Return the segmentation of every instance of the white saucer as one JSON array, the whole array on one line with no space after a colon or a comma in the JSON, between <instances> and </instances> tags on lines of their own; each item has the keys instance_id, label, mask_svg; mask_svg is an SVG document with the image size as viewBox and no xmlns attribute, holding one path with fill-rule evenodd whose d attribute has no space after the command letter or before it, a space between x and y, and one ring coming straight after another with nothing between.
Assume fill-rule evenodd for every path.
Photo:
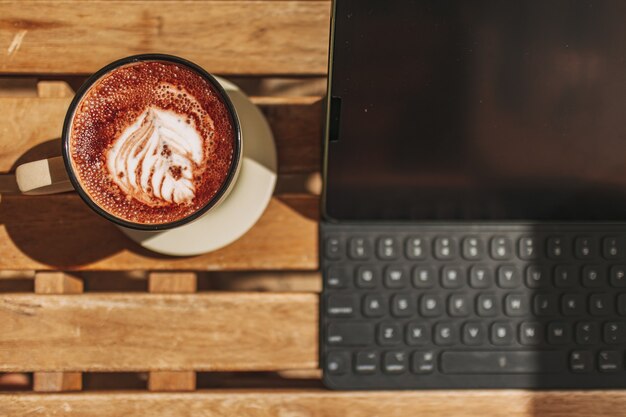
<instances>
[{"instance_id":1,"label":"white saucer","mask_svg":"<svg viewBox=\"0 0 626 417\"><path fill-rule=\"evenodd\" d=\"M263 114L237 86L223 79L217 78L230 97L239 118L242 131L242 163L237 181L225 200L197 220L174 229L159 232L141 231L120 227L125 234L146 249L163 254L177 256L190 256L205 253L219 249L235 241L248 231L257 221L263 213L269 202L273 193L277 176L277 162L276 149L272 132Z\"/></svg>"}]
</instances>

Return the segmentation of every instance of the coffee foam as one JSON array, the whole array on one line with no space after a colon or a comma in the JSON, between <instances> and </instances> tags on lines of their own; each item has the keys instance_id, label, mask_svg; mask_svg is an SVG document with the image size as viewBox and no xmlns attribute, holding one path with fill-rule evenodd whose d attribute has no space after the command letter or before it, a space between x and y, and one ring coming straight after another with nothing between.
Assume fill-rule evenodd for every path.
<instances>
[{"instance_id":1,"label":"coffee foam","mask_svg":"<svg viewBox=\"0 0 626 417\"><path fill-rule=\"evenodd\" d=\"M206 80L188 68L164 62L144 62L118 68L97 81L86 93L76 108L70 136L70 154L73 168L82 187L96 204L112 215L132 223L151 224L168 223L188 216L206 205L216 194L228 175L233 158L235 136L231 116L218 94Z\"/></svg>"},{"instance_id":2,"label":"coffee foam","mask_svg":"<svg viewBox=\"0 0 626 417\"><path fill-rule=\"evenodd\" d=\"M150 106L142 115L117 138L107 153L107 167L115 183L128 195L148 205L161 205L173 202L177 204L190 203L195 196L195 185L192 179L198 175L197 169L203 162L207 165L211 161L203 161L203 140L195 126L185 122L182 116L170 111L164 111ZM171 90L174 86L167 86L165 91ZM207 123L213 124L211 119L207 117Z\"/></svg>"}]
</instances>

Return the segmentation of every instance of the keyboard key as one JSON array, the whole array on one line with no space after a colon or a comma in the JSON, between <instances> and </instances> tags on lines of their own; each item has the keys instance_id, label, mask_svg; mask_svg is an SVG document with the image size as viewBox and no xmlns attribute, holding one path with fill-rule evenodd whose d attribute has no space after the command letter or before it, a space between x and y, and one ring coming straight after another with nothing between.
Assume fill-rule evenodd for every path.
<instances>
[{"instance_id":1,"label":"keyboard key","mask_svg":"<svg viewBox=\"0 0 626 417\"><path fill-rule=\"evenodd\" d=\"M372 374L377 372L379 363L378 353L374 351L362 351L356 353L355 368L355 372L358 374Z\"/></svg>"},{"instance_id":2,"label":"keyboard key","mask_svg":"<svg viewBox=\"0 0 626 417\"><path fill-rule=\"evenodd\" d=\"M598 357L598 369L602 372L617 372L622 370L622 357L621 352L617 351L610 351L604 350L599 352Z\"/></svg>"},{"instance_id":3,"label":"keyboard key","mask_svg":"<svg viewBox=\"0 0 626 417\"><path fill-rule=\"evenodd\" d=\"M498 311L497 304L497 299L495 295L489 294L480 294L477 298L477 305L476 307L478 316L488 317L492 317L496 315Z\"/></svg>"},{"instance_id":4,"label":"keyboard key","mask_svg":"<svg viewBox=\"0 0 626 417\"><path fill-rule=\"evenodd\" d=\"M578 279L577 272L575 267L571 265L560 265L555 267L554 274L555 272L554 280L555 286L559 288L569 288L574 287L578 284Z\"/></svg>"},{"instance_id":5,"label":"keyboard key","mask_svg":"<svg viewBox=\"0 0 626 417\"><path fill-rule=\"evenodd\" d=\"M584 266L582 272L582 282L583 286L591 288L597 287L601 287L606 285L606 280L604 271L602 267L598 266Z\"/></svg>"},{"instance_id":6,"label":"keyboard key","mask_svg":"<svg viewBox=\"0 0 626 417\"><path fill-rule=\"evenodd\" d=\"M567 323L559 322L552 322L548 324L547 337L548 343L553 344L560 345L569 343L571 340L570 327Z\"/></svg>"},{"instance_id":7,"label":"keyboard key","mask_svg":"<svg viewBox=\"0 0 626 417\"><path fill-rule=\"evenodd\" d=\"M453 317L465 317L469 315L471 310L470 301L468 296L463 294L452 294L448 299L448 314Z\"/></svg>"},{"instance_id":8,"label":"keyboard key","mask_svg":"<svg viewBox=\"0 0 626 417\"><path fill-rule=\"evenodd\" d=\"M412 353L411 362L411 372L417 374L427 374L432 373L436 366L436 357L434 351L416 351Z\"/></svg>"},{"instance_id":9,"label":"keyboard key","mask_svg":"<svg viewBox=\"0 0 626 417\"><path fill-rule=\"evenodd\" d=\"M530 309L528 304L528 300L526 296L522 294L509 294L505 296L504 307L504 311L507 316L516 317L524 316L530 314Z\"/></svg>"},{"instance_id":10,"label":"keyboard key","mask_svg":"<svg viewBox=\"0 0 626 417\"><path fill-rule=\"evenodd\" d=\"M358 237L352 237L349 242L349 249L348 253L350 258L357 260L365 260L371 258L371 246L369 242L366 238Z\"/></svg>"},{"instance_id":11,"label":"keyboard key","mask_svg":"<svg viewBox=\"0 0 626 417\"><path fill-rule=\"evenodd\" d=\"M374 338L374 330L371 324L367 323L332 323L328 325L327 332L327 341L329 345L346 346L366 346L373 342Z\"/></svg>"},{"instance_id":12,"label":"keyboard key","mask_svg":"<svg viewBox=\"0 0 626 417\"><path fill-rule=\"evenodd\" d=\"M603 238L603 254L604 258L611 260L615 260L622 259L624 254L624 240L621 238L613 236Z\"/></svg>"},{"instance_id":13,"label":"keyboard key","mask_svg":"<svg viewBox=\"0 0 626 417\"><path fill-rule=\"evenodd\" d=\"M436 237L434 244L434 255L436 259L443 260L449 260L454 259L457 255L456 241L452 238L448 237Z\"/></svg>"},{"instance_id":14,"label":"keyboard key","mask_svg":"<svg viewBox=\"0 0 626 417\"><path fill-rule=\"evenodd\" d=\"M543 327L541 323L535 322L524 322L520 324L519 334L519 338L520 344L525 345L534 346L543 343Z\"/></svg>"},{"instance_id":15,"label":"keyboard key","mask_svg":"<svg viewBox=\"0 0 626 417\"><path fill-rule=\"evenodd\" d=\"M603 316L611 314L614 310L613 301L613 295L605 293L603 294L591 294L589 302L589 311L592 315L597 316Z\"/></svg>"},{"instance_id":16,"label":"keyboard key","mask_svg":"<svg viewBox=\"0 0 626 417\"><path fill-rule=\"evenodd\" d=\"M626 326L624 322L608 322L604 324L604 335L603 340L608 344L622 344L626 342Z\"/></svg>"},{"instance_id":17,"label":"keyboard key","mask_svg":"<svg viewBox=\"0 0 626 417\"><path fill-rule=\"evenodd\" d=\"M397 294L392 296L391 301L391 312L393 316L400 317L407 317L412 315L417 312L416 303L412 295L404 294Z\"/></svg>"},{"instance_id":18,"label":"keyboard key","mask_svg":"<svg viewBox=\"0 0 626 417\"><path fill-rule=\"evenodd\" d=\"M547 256L552 259L562 259L566 256L566 252L565 241L563 237L557 237L551 237L547 239Z\"/></svg>"},{"instance_id":19,"label":"keyboard key","mask_svg":"<svg viewBox=\"0 0 626 417\"><path fill-rule=\"evenodd\" d=\"M405 352L401 351L394 351L392 352L386 352L384 355L383 365L383 369L385 373L394 374L399 374L403 373L407 371L407 357Z\"/></svg>"},{"instance_id":20,"label":"keyboard key","mask_svg":"<svg viewBox=\"0 0 626 417\"><path fill-rule=\"evenodd\" d=\"M437 280L435 269L432 267L420 267L422 266L413 268L412 281L414 288L423 289L431 288L435 287Z\"/></svg>"},{"instance_id":21,"label":"keyboard key","mask_svg":"<svg viewBox=\"0 0 626 417\"><path fill-rule=\"evenodd\" d=\"M558 312L558 305L556 296L553 294L538 294L534 296L533 307L533 311L536 316L555 316Z\"/></svg>"},{"instance_id":22,"label":"keyboard key","mask_svg":"<svg viewBox=\"0 0 626 417\"><path fill-rule=\"evenodd\" d=\"M337 237L330 237L326 239L325 252L327 258L332 260L336 260L340 259L343 253L343 247L341 239Z\"/></svg>"},{"instance_id":23,"label":"keyboard key","mask_svg":"<svg viewBox=\"0 0 626 417\"><path fill-rule=\"evenodd\" d=\"M399 323L389 322L379 324L378 329L378 343L383 346L391 346L399 344L402 340L401 328Z\"/></svg>"},{"instance_id":24,"label":"keyboard key","mask_svg":"<svg viewBox=\"0 0 626 417\"><path fill-rule=\"evenodd\" d=\"M623 316L626 315L626 294L620 294L617 299L617 308L618 314Z\"/></svg>"},{"instance_id":25,"label":"keyboard key","mask_svg":"<svg viewBox=\"0 0 626 417\"><path fill-rule=\"evenodd\" d=\"M527 236L520 238L518 246L519 247L518 254L519 258L523 260L533 260L538 258L538 241L536 238Z\"/></svg>"},{"instance_id":26,"label":"keyboard key","mask_svg":"<svg viewBox=\"0 0 626 417\"><path fill-rule=\"evenodd\" d=\"M585 236L575 238L574 253L577 259L588 259L592 258L596 256L597 249L597 245L595 239Z\"/></svg>"},{"instance_id":27,"label":"keyboard key","mask_svg":"<svg viewBox=\"0 0 626 417\"><path fill-rule=\"evenodd\" d=\"M330 295L327 300L327 312L329 316L336 317L351 317L355 312L355 298L350 295Z\"/></svg>"},{"instance_id":28,"label":"keyboard key","mask_svg":"<svg viewBox=\"0 0 626 417\"><path fill-rule=\"evenodd\" d=\"M428 242L426 238L420 237L411 237L406 240L405 249L406 253L406 257L411 260L422 260L427 258L428 254Z\"/></svg>"},{"instance_id":29,"label":"keyboard key","mask_svg":"<svg viewBox=\"0 0 626 417\"><path fill-rule=\"evenodd\" d=\"M420 308L420 314L424 317L437 317L443 314L444 307L442 302L439 296L434 294L425 294L421 296L419 308Z\"/></svg>"},{"instance_id":30,"label":"keyboard key","mask_svg":"<svg viewBox=\"0 0 626 417\"><path fill-rule=\"evenodd\" d=\"M484 323L478 322L468 322L463 325L462 336L462 340L465 345L474 346L480 345L484 343L486 339L486 332Z\"/></svg>"},{"instance_id":31,"label":"keyboard key","mask_svg":"<svg viewBox=\"0 0 626 417\"><path fill-rule=\"evenodd\" d=\"M561 305L563 315L568 316L576 316L583 315L586 311L584 303L584 299L582 294L565 294L562 298L562 307Z\"/></svg>"},{"instance_id":32,"label":"keyboard key","mask_svg":"<svg viewBox=\"0 0 626 417\"><path fill-rule=\"evenodd\" d=\"M385 299L382 294L369 294L364 296L363 303L363 314L367 317L381 317L386 314L387 308L387 304Z\"/></svg>"},{"instance_id":33,"label":"keyboard key","mask_svg":"<svg viewBox=\"0 0 626 417\"><path fill-rule=\"evenodd\" d=\"M407 344L410 345L422 345L426 344L430 342L430 330L427 325L413 322L407 324L406 334Z\"/></svg>"},{"instance_id":34,"label":"keyboard key","mask_svg":"<svg viewBox=\"0 0 626 417\"><path fill-rule=\"evenodd\" d=\"M441 277L441 284L443 288L455 289L464 286L466 278L464 271L459 267L455 267L447 266L442 268Z\"/></svg>"},{"instance_id":35,"label":"keyboard key","mask_svg":"<svg viewBox=\"0 0 626 417\"><path fill-rule=\"evenodd\" d=\"M443 322L441 323L437 323L434 328L434 340L435 344L444 346L447 345L452 345L459 342L458 331L457 327L454 323L448 322Z\"/></svg>"},{"instance_id":36,"label":"keyboard key","mask_svg":"<svg viewBox=\"0 0 626 417\"><path fill-rule=\"evenodd\" d=\"M529 265L526 269L526 286L530 288L543 288L549 286L550 282L550 278L546 269L547 268L537 265Z\"/></svg>"},{"instance_id":37,"label":"keyboard key","mask_svg":"<svg viewBox=\"0 0 626 417\"><path fill-rule=\"evenodd\" d=\"M482 351L460 352L451 351L441 353L441 369L443 373L450 374L533 374L561 372L565 370L565 362L563 353L556 351Z\"/></svg>"},{"instance_id":38,"label":"keyboard key","mask_svg":"<svg viewBox=\"0 0 626 417\"><path fill-rule=\"evenodd\" d=\"M626 266L620 265L616 265L611 268L610 275L610 284L614 287L622 288L626 287Z\"/></svg>"},{"instance_id":39,"label":"keyboard key","mask_svg":"<svg viewBox=\"0 0 626 417\"><path fill-rule=\"evenodd\" d=\"M593 369L593 356L592 352L588 351L579 351L573 351L570 355L570 371L578 373L590 373Z\"/></svg>"},{"instance_id":40,"label":"keyboard key","mask_svg":"<svg viewBox=\"0 0 626 417\"><path fill-rule=\"evenodd\" d=\"M492 259L497 260L507 260L511 259L513 252L513 245L510 239L504 236L496 236L491 239L490 246L490 254Z\"/></svg>"},{"instance_id":41,"label":"keyboard key","mask_svg":"<svg viewBox=\"0 0 626 417\"><path fill-rule=\"evenodd\" d=\"M343 375L349 370L350 366L350 357L348 352L329 352L326 356L326 370L329 374L334 375Z\"/></svg>"},{"instance_id":42,"label":"keyboard key","mask_svg":"<svg viewBox=\"0 0 626 417\"><path fill-rule=\"evenodd\" d=\"M600 338L599 335L599 328L597 323L593 322L579 322L576 324L575 337L578 344L584 345L588 345L597 344Z\"/></svg>"},{"instance_id":43,"label":"keyboard key","mask_svg":"<svg viewBox=\"0 0 626 417\"><path fill-rule=\"evenodd\" d=\"M498 286L502 288L508 289L517 288L521 283L521 278L518 269L513 266L505 265L499 267L497 272L497 276Z\"/></svg>"},{"instance_id":44,"label":"keyboard key","mask_svg":"<svg viewBox=\"0 0 626 417\"><path fill-rule=\"evenodd\" d=\"M493 284L493 275L492 271L489 267L478 265L473 265L470 270L470 287L478 289L483 289L490 288Z\"/></svg>"},{"instance_id":45,"label":"keyboard key","mask_svg":"<svg viewBox=\"0 0 626 417\"><path fill-rule=\"evenodd\" d=\"M369 289L377 287L380 279L379 271L376 267L370 266L359 266L356 271L356 277L355 281L358 288Z\"/></svg>"},{"instance_id":46,"label":"keyboard key","mask_svg":"<svg viewBox=\"0 0 626 417\"><path fill-rule=\"evenodd\" d=\"M470 236L463 239L462 246L462 250L463 258L470 260L479 260L483 258L485 249L484 247L484 243L479 237L475 236Z\"/></svg>"},{"instance_id":47,"label":"keyboard key","mask_svg":"<svg viewBox=\"0 0 626 417\"><path fill-rule=\"evenodd\" d=\"M491 333L490 338L492 344L501 346L508 345L512 344L515 336L512 327L510 323L506 322L497 322L492 324L491 329Z\"/></svg>"},{"instance_id":48,"label":"keyboard key","mask_svg":"<svg viewBox=\"0 0 626 417\"><path fill-rule=\"evenodd\" d=\"M384 275L384 283L387 288L396 289L401 289L406 287L408 282L408 277L405 268L399 267L390 266L385 268Z\"/></svg>"},{"instance_id":49,"label":"keyboard key","mask_svg":"<svg viewBox=\"0 0 626 417\"><path fill-rule=\"evenodd\" d=\"M343 288L347 288L349 284L349 274L346 268L337 266L332 266L327 268L326 277L325 283L328 288L339 289Z\"/></svg>"},{"instance_id":50,"label":"keyboard key","mask_svg":"<svg viewBox=\"0 0 626 417\"><path fill-rule=\"evenodd\" d=\"M399 249L397 241L392 237L380 237L377 242L377 255L379 259L384 260L394 260L398 258L399 254Z\"/></svg>"}]
</instances>

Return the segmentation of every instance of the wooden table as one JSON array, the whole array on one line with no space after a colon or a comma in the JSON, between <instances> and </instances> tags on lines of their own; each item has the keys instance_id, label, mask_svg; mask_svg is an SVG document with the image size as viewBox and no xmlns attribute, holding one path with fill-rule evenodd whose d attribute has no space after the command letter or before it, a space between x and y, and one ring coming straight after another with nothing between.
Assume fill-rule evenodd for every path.
<instances>
[{"instance_id":1,"label":"wooden table","mask_svg":"<svg viewBox=\"0 0 626 417\"><path fill-rule=\"evenodd\" d=\"M321 116L320 96L326 71L330 3L326 1L82 1L0 0L0 190L0 361L0 416L296 416L457 416L581 416L626 414L626 395L620 391L570 392L485 391L336 392L324 390L319 381L317 342L317 312L320 278L317 269L318 174L320 162ZM63 117L75 88L83 77L117 58L143 52L171 53L193 60L208 70L239 82L266 114L277 138L279 157L279 181L276 194L259 223L239 241L215 253L189 258L174 258L155 255L130 242L112 225L90 211L75 194L31 198L11 194L15 164L56 154Z\"/></svg>"}]
</instances>

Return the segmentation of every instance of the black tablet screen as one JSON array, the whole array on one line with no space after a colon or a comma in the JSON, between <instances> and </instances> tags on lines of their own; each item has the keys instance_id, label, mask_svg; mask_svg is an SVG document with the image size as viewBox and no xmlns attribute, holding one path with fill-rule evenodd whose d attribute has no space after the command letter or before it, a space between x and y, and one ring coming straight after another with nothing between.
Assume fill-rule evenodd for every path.
<instances>
[{"instance_id":1,"label":"black tablet screen","mask_svg":"<svg viewBox=\"0 0 626 417\"><path fill-rule=\"evenodd\" d=\"M331 219L354 220L626 220L626 0L336 0L329 90L331 123L329 130L325 190L325 212Z\"/></svg>"}]
</instances>

